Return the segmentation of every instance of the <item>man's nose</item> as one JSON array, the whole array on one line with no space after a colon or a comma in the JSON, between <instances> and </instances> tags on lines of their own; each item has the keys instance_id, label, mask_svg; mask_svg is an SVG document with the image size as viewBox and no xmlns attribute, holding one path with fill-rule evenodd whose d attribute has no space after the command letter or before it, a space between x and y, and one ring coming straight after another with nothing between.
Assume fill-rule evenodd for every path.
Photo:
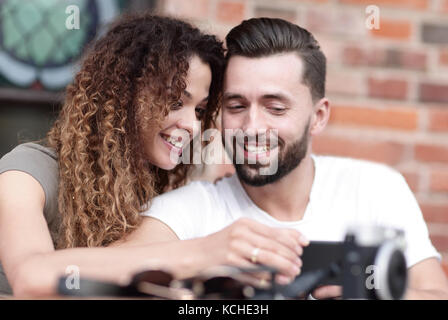
<instances>
[{"instance_id":1,"label":"man's nose","mask_svg":"<svg viewBox=\"0 0 448 320\"><path fill-rule=\"evenodd\" d=\"M251 106L245 116L242 128L245 132L247 131L257 133L255 132L267 130L267 126L265 117L263 115L262 111L256 106Z\"/></svg>"}]
</instances>

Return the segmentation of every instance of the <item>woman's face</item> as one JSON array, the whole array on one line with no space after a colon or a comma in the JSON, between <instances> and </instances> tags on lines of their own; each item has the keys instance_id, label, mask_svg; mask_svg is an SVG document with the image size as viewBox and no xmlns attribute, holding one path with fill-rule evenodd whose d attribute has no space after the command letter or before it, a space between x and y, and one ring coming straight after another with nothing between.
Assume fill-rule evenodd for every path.
<instances>
[{"instance_id":1,"label":"woman's face","mask_svg":"<svg viewBox=\"0 0 448 320\"><path fill-rule=\"evenodd\" d=\"M177 160L181 155L184 148L189 144L193 137L193 130L199 130L200 121L205 113L208 98L212 75L209 65L203 62L199 57L195 55L190 60L188 73L186 79L186 88L177 104L172 106L168 115L159 126L154 125L150 125L144 138L145 139L144 146L147 158L153 165L166 170L172 170L177 164Z\"/></svg>"}]
</instances>

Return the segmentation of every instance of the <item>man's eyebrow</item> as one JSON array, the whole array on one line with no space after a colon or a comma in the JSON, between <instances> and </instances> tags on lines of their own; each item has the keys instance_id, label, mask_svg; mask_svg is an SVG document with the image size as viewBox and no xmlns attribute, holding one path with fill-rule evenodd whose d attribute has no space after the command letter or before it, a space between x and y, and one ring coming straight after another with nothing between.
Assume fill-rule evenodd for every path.
<instances>
[{"instance_id":1,"label":"man's eyebrow","mask_svg":"<svg viewBox=\"0 0 448 320\"><path fill-rule=\"evenodd\" d=\"M266 94L261 97L262 100L278 100L284 102L290 102L291 100L287 95L280 93L274 93L270 94Z\"/></svg>"},{"instance_id":2,"label":"man's eyebrow","mask_svg":"<svg viewBox=\"0 0 448 320\"><path fill-rule=\"evenodd\" d=\"M260 97L261 100L278 100L284 102L290 102L291 100L288 96L282 93L268 93L270 94L265 94ZM245 99L245 97L239 94L233 93L225 93L224 95L224 99L226 100L239 99Z\"/></svg>"},{"instance_id":3,"label":"man's eyebrow","mask_svg":"<svg viewBox=\"0 0 448 320\"><path fill-rule=\"evenodd\" d=\"M234 93L225 93L223 96L223 97L225 100L238 99L245 99L242 95Z\"/></svg>"}]
</instances>

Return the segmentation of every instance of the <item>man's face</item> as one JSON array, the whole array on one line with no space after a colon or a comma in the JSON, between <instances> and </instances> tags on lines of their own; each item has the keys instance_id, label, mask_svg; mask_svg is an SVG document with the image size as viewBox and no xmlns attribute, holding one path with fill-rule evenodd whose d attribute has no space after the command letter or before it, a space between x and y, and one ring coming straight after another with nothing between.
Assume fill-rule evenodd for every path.
<instances>
[{"instance_id":1,"label":"man's face","mask_svg":"<svg viewBox=\"0 0 448 320\"><path fill-rule=\"evenodd\" d=\"M236 56L230 58L225 76L222 118L223 131L239 129L243 131L250 137L258 136L258 140L252 139L246 139L239 143L234 144L235 150L232 154L237 174L242 181L252 186L260 186L277 181L298 166L307 153L309 142L309 129L313 111L313 104L310 89L302 83L303 65L301 58L295 53L286 53L260 58L251 58ZM278 169L273 174L267 175L260 174L260 169L274 159L278 159ZM244 154L244 164L235 163L235 157L239 154ZM225 136L227 152L233 146ZM252 165L249 159L256 159L256 163ZM276 135L278 143L272 140ZM259 147L265 144L266 140L267 148Z\"/></svg>"}]
</instances>

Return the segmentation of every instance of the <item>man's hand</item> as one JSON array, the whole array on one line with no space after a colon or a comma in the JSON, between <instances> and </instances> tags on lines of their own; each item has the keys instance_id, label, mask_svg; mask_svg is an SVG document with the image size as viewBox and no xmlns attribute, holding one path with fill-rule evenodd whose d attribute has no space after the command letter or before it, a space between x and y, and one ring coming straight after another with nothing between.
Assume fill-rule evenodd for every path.
<instances>
[{"instance_id":1,"label":"man's hand","mask_svg":"<svg viewBox=\"0 0 448 320\"><path fill-rule=\"evenodd\" d=\"M322 286L316 289L311 293L312 297L319 300L322 299L341 299L342 297L342 287L340 286L333 285L330 285L326 286Z\"/></svg>"},{"instance_id":2,"label":"man's hand","mask_svg":"<svg viewBox=\"0 0 448 320\"><path fill-rule=\"evenodd\" d=\"M404 298L409 300L432 299L448 299L448 281L438 261L434 258L428 258L416 264L409 269L409 281L407 290ZM312 294L313 297L317 299L323 299L340 298L342 294L342 288L339 286L324 286L315 290Z\"/></svg>"},{"instance_id":3,"label":"man's hand","mask_svg":"<svg viewBox=\"0 0 448 320\"><path fill-rule=\"evenodd\" d=\"M302 264L300 257L303 252L303 246L307 246L309 242L301 233L293 229L285 228L273 228L249 219L239 219L231 225L220 231L204 238L204 244L209 255L214 265L231 265L239 267L255 267L257 263L275 268L280 272L276 279L279 283L284 284L288 283L300 273Z\"/></svg>"}]
</instances>

